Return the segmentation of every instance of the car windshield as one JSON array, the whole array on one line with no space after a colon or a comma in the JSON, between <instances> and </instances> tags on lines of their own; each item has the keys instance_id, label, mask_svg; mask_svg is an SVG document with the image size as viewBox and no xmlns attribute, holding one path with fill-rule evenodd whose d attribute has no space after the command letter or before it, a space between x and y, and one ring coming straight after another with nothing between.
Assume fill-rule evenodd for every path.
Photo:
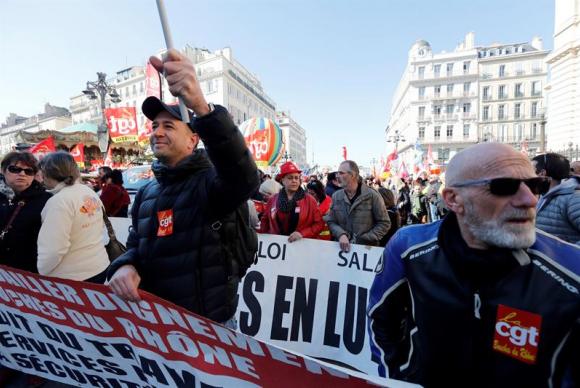
<instances>
[{"instance_id":1,"label":"car windshield","mask_svg":"<svg viewBox=\"0 0 580 388\"><path fill-rule=\"evenodd\" d=\"M123 177L124 187L128 190L134 190L136 191L153 179L154 175L152 169L151 171L151 166L147 165L148 166L142 166L132 167L128 169L123 172Z\"/></svg>"}]
</instances>

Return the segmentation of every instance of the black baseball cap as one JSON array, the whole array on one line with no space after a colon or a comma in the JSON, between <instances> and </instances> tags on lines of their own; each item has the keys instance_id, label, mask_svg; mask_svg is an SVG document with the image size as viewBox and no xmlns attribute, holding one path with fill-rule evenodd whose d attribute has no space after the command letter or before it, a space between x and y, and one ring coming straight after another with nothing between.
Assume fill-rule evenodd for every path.
<instances>
[{"instance_id":1,"label":"black baseball cap","mask_svg":"<svg viewBox=\"0 0 580 388\"><path fill-rule=\"evenodd\" d=\"M143 113L149 120L153 121L157 116L160 112L165 111L175 118L181 121L181 116L180 109L178 104L170 105L166 104L154 96L150 96L143 101L142 108ZM189 119L188 127L194 132L195 132L193 124L194 124L195 118L192 111L188 109Z\"/></svg>"}]
</instances>

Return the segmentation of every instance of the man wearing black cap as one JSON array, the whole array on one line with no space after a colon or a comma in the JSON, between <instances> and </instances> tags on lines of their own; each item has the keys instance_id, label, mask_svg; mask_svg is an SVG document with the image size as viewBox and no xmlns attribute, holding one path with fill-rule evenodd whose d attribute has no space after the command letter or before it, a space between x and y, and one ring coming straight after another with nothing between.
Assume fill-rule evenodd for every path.
<instances>
[{"instance_id":1,"label":"man wearing black cap","mask_svg":"<svg viewBox=\"0 0 580 388\"><path fill-rule=\"evenodd\" d=\"M166 105L155 97L148 97L142 104L143 113L153 122L150 143L157 161L152 165L156 180L141 189L136 196L132 210L132 228L127 243L128 251L112 263L108 275L113 293L126 300L139 301L138 287L215 321L227 323L236 311L237 275L230 272L234 266L224 261L222 242L211 226L220 216L230 213L247 200L259 184L257 168L241 134L231 119L226 109L220 106L208 105L202 92L192 63L176 50L169 50L163 61L151 56L150 61L157 70L165 73L170 92L181 99L193 112L182 122L178 105ZM201 137L206 150L196 149Z\"/></svg>"}]
</instances>

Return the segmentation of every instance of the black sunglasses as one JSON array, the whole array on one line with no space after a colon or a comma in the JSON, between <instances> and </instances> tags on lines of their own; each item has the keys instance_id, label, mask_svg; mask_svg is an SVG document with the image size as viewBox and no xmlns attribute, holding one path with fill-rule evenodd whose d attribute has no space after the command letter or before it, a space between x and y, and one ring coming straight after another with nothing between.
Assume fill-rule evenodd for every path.
<instances>
[{"instance_id":1,"label":"black sunglasses","mask_svg":"<svg viewBox=\"0 0 580 388\"><path fill-rule=\"evenodd\" d=\"M547 177L535 177L533 178L524 179L512 178L500 178L476 180L469 180L452 185L452 187L462 187L486 185L489 186L489 190L493 195L500 196L510 196L516 194L522 182L527 186L534 195L544 195L549 189L551 178Z\"/></svg>"},{"instance_id":2,"label":"black sunglasses","mask_svg":"<svg viewBox=\"0 0 580 388\"><path fill-rule=\"evenodd\" d=\"M7 170L11 173L15 174L19 174L23 171L28 176L34 176L36 173L34 169L30 168L23 168L13 165L11 165L7 167Z\"/></svg>"}]
</instances>

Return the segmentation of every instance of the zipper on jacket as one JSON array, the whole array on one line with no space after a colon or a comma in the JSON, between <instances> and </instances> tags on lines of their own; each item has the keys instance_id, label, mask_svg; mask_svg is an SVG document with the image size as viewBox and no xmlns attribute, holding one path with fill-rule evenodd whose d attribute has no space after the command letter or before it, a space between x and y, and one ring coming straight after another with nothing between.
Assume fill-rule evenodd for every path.
<instances>
[{"instance_id":1,"label":"zipper on jacket","mask_svg":"<svg viewBox=\"0 0 580 388\"><path fill-rule=\"evenodd\" d=\"M481 301L479 293L479 291L476 291L474 294L474 314L475 318L480 319L481 319L480 312L481 305Z\"/></svg>"}]
</instances>

